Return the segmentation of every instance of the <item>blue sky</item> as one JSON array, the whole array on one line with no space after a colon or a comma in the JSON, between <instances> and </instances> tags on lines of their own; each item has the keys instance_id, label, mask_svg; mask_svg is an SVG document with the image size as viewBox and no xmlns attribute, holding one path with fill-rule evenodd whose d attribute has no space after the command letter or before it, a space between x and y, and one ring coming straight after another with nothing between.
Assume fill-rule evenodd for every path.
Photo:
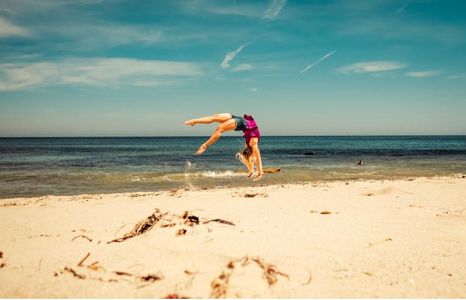
<instances>
[{"instance_id":1,"label":"blue sky","mask_svg":"<svg viewBox=\"0 0 466 300\"><path fill-rule=\"evenodd\" d=\"M23 136L208 135L215 126L183 127L184 119L221 112L250 113L257 119L264 135L452 134L466 134L466 1L392 0L291 1L281 0L254 1L194 0L189 1L57 0L1 0L0 8L0 136Z\"/></svg>"}]
</instances>

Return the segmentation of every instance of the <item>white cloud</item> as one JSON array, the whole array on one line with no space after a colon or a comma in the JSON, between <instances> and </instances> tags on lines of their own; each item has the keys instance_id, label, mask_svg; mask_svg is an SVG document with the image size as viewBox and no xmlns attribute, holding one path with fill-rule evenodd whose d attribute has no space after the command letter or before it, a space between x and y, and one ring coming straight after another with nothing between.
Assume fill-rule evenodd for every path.
<instances>
[{"instance_id":1,"label":"white cloud","mask_svg":"<svg viewBox=\"0 0 466 300\"><path fill-rule=\"evenodd\" d=\"M233 72L237 72L251 70L253 68L252 65L244 63L245 64L241 64L237 66L232 69Z\"/></svg>"},{"instance_id":2,"label":"white cloud","mask_svg":"<svg viewBox=\"0 0 466 300\"><path fill-rule=\"evenodd\" d=\"M169 61L145 60L122 58L91 58L89 59L72 59L54 62L37 62L26 64L4 64L0 65L0 91L17 90L39 86L52 85L88 85L97 86L120 85L147 86L166 85L171 85L175 83L174 77L187 77L198 76L203 73L197 64L183 62Z\"/></svg>"},{"instance_id":3,"label":"white cloud","mask_svg":"<svg viewBox=\"0 0 466 300\"><path fill-rule=\"evenodd\" d=\"M226 69L230 67L230 63L235 57L247 44L243 44L245 45L242 45L237 49L235 51L229 52L226 54L224 59L220 65L222 69Z\"/></svg>"},{"instance_id":4,"label":"white cloud","mask_svg":"<svg viewBox=\"0 0 466 300\"><path fill-rule=\"evenodd\" d=\"M35 28L38 35L53 35L65 38L64 46L67 48L79 49L83 48L87 50L103 47L131 44L146 45L154 44L160 42L162 35L161 30L147 26L136 26L101 22L90 22L82 24L76 24L75 22L63 23L58 26L47 26Z\"/></svg>"},{"instance_id":5,"label":"white cloud","mask_svg":"<svg viewBox=\"0 0 466 300\"><path fill-rule=\"evenodd\" d=\"M250 88L249 91L254 92L258 92L258 88L254 87L252 88Z\"/></svg>"},{"instance_id":6,"label":"white cloud","mask_svg":"<svg viewBox=\"0 0 466 300\"><path fill-rule=\"evenodd\" d=\"M449 79L453 80L466 78L466 74L456 74L448 76L448 80Z\"/></svg>"},{"instance_id":7,"label":"white cloud","mask_svg":"<svg viewBox=\"0 0 466 300\"><path fill-rule=\"evenodd\" d=\"M406 76L410 77L421 78L430 77L435 76L440 74L442 72L436 71L416 71L414 72L410 72L406 73Z\"/></svg>"},{"instance_id":8,"label":"white cloud","mask_svg":"<svg viewBox=\"0 0 466 300\"><path fill-rule=\"evenodd\" d=\"M407 67L407 65L399 62L393 61L370 61L366 62L361 62L352 64L338 69L338 71L345 74L352 73L367 73L382 72L400 69Z\"/></svg>"},{"instance_id":9,"label":"white cloud","mask_svg":"<svg viewBox=\"0 0 466 300\"><path fill-rule=\"evenodd\" d=\"M15 25L11 23L5 19L0 17L0 38L4 37L19 36L24 37L28 37L31 33L26 29L22 27Z\"/></svg>"},{"instance_id":10,"label":"white cloud","mask_svg":"<svg viewBox=\"0 0 466 300\"><path fill-rule=\"evenodd\" d=\"M286 3L286 0L272 0L271 4L269 6L264 13L263 18L264 19L270 20L274 20L279 14L282 9Z\"/></svg>"},{"instance_id":11,"label":"white cloud","mask_svg":"<svg viewBox=\"0 0 466 300\"><path fill-rule=\"evenodd\" d=\"M311 68L315 65L329 57L337 51L338 50L333 50L335 51L332 51L328 53L310 65L303 69L300 73L304 73L305 72Z\"/></svg>"}]
</instances>

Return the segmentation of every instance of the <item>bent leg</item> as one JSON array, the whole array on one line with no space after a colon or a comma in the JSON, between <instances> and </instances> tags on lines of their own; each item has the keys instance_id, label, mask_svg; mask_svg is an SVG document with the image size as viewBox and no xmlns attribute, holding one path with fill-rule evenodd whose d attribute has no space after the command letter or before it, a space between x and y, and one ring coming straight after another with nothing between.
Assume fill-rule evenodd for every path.
<instances>
[{"instance_id":1,"label":"bent leg","mask_svg":"<svg viewBox=\"0 0 466 300\"><path fill-rule=\"evenodd\" d=\"M227 121L231 119L232 115L229 113L222 113L218 114L215 114L211 116L204 117L196 119L192 119L184 122L185 124L186 125L193 126L196 124L209 124L215 122L222 123Z\"/></svg>"},{"instance_id":2,"label":"bent leg","mask_svg":"<svg viewBox=\"0 0 466 300\"><path fill-rule=\"evenodd\" d=\"M203 153L207 148L213 144L220 138L222 133L228 131L233 130L236 128L236 124L235 120L231 119L228 120L220 124L211 136L205 143L201 145L195 155L199 155Z\"/></svg>"}]
</instances>

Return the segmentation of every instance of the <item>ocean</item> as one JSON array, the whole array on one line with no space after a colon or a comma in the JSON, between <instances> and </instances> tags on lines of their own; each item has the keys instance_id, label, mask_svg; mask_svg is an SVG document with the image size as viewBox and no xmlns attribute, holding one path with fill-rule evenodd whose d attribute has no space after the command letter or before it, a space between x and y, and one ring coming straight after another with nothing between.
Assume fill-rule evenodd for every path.
<instances>
[{"instance_id":1,"label":"ocean","mask_svg":"<svg viewBox=\"0 0 466 300\"><path fill-rule=\"evenodd\" d=\"M243 148L243 137L223 137L200 157L193 155L200 144L205 141L207 137L85 137L53 138L0 138L0 198L50 195L67 195L87 193L106 193L156 191L178 188L187 188L191 189L215 187L252 186L267 184L296 183L318 181L408 178L422 176L440 176L466 173L466 136L265 136L261 138L260 145L264 167L279 167L281 172L273 174L265 174L262 180L256 182L246 179L245 174L236 172L244 168L234 155ZM361 160L363 165L356 164Z\"/></svg>"}]
</instances>

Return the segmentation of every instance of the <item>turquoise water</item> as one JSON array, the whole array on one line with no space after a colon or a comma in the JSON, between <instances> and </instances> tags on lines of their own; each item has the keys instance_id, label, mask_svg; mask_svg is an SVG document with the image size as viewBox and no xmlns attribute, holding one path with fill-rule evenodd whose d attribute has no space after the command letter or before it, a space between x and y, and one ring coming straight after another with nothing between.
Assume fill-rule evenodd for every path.
<instances>
[{"instance_id":1,"label":"turquoise water","mask_svg":"<svg viewBox=\"0 0 466 300\"><path fill-rule=\"evenodd\" d=\"M236 152L242 149L243 141L242 137L223 137L202 156L198 157L193 155L199 145L205 141L206 137L114 137L92 138L0 138L0 198L54 194L106 193L140 191L154 191L175 188L193 188L231 186L254 186L264 184L301 182L327 180L374 179L460 174L466 174L466 136L290 136L270 137L264 136L260 143L264 167L281 167L281 173L266 175L260 182L252 182L236 171L243 166L234 157ZM356 165L359 160L364 162L363 166Z\"/></svg>"}]
</instances>

